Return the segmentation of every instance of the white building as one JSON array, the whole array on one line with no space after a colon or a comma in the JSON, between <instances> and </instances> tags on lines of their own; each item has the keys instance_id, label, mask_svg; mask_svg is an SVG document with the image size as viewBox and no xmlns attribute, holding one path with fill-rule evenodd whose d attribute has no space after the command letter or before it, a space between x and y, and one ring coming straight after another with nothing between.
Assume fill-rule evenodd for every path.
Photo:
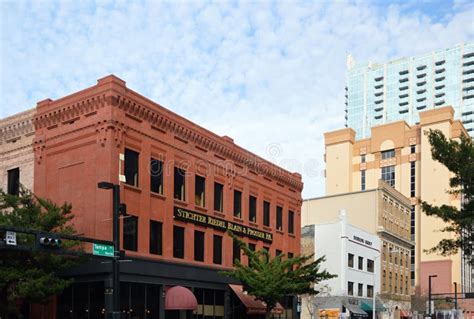
<instances>
[{"instance_id":1,"label":"white building","mask_svg":"<svg viewBox=\"0 0 474 319\"><path fill-rule=\"evenodd\" d=\"M320 269L326 269L337 277L323 282L315 288L322 292L312 300L308 299L303 301L303 309L302 318L311 318L310 312L313 312L313 318L326 317L331 318L351 315L351 317L371 317L373 301L373 296L378 294L380 290L380 250L380 240L378 236L348 224L345 211L341 209L340 220L334 223L311 225L314 229L314 258L327 257ZM302 231L302 238L306 232ZM313 234L312 230L306 233Z\"/></svg>"}]
</instances>

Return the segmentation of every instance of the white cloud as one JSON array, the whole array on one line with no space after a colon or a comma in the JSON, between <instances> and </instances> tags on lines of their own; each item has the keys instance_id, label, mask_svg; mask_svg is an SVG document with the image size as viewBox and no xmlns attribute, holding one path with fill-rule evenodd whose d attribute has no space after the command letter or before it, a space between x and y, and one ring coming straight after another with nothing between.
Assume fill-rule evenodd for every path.
<instances>
[{"instance_id":1,"label":"white cloud","mask_svg":"<svg viewBox=\"0 0 474 319\"><path fill-rule=\"evenodd\" d=\"M413 11L399 5L377 6L366 1L297 3L290 2L232 3L211 4L188 2L173 3L163 2L138 3L100 1L97 5L84 2L11 2L1 2L1 117L35 106L36 102L48 97L54 99L95 84L95 80L112 72L126 81L129 87L176 112L221 135L230 135L240 145L279 164L302 173L305 184L304 197L324 195L323 132L343 127L345 72L345 57L349 52L359 61L373 60L378 61L421 53L450 46L463 41L472 41L474 37L472 5L465 1L456 1L441 21L419 6Z\"/></svg>"}]
</instances>

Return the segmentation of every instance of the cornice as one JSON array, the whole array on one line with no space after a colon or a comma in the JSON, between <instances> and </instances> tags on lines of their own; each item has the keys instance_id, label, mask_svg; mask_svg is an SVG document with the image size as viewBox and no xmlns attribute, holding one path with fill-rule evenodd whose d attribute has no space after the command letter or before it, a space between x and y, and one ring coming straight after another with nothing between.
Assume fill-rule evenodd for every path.
<instances>
[{"instance_id":1,"label":"cornice","mask_svg":"<svg viewBox=\"0 0 474 319\"><path fill-rule=\"evenodd\" d=\"M112 98L113 105L124 111L124 112L149 123L150 125L171 133L178 137L233 161L241 165L247 166L250 169L260 174L264 175L292 188L301 191L303 187L303 183L292 176L293 174L241 148L231 142L220 137L214 138L201 133L196 130L176 121L165 115L157 112L127 96L117 95Z\"/></svg>"},{"instance_id":2,"label":"cornice","mask_svg":"<svg viewBox=\"0 0 474 319\"><path fill-rule=\"evenodd\" d=\"M33 109L2 120L0 123L0 144L16 140L22 136L27 135L34 132L33 117L34 119L35 110Z\"/></svg>"}]
</instances>

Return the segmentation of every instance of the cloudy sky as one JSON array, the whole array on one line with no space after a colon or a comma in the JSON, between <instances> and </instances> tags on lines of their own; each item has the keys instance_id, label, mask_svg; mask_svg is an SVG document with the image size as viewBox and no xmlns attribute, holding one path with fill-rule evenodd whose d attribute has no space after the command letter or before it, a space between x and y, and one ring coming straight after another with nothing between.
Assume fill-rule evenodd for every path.
<instances>
[{"instance_id":1,"label":"cloudy sky","mask_svg":"<svg viewBox=\"0 0 474 319\"><path fill-rule=\"evenodd\" d=\"M19 1L1 0L0 118L34 107L37 101L47 98L55 99L95 84L97 79L112 73L126 81L129 87L183 116L221 135L231 136L236 143L288 169L302 173L305 185L304 198L324 195L323 132L343 127L346 56L350 52L357 61L383 61L449 47L462 42L474 40L474 6L471 1L426 0L412 1L361 1L207 2L153 2Z\"/></svg>"}]
</instances>

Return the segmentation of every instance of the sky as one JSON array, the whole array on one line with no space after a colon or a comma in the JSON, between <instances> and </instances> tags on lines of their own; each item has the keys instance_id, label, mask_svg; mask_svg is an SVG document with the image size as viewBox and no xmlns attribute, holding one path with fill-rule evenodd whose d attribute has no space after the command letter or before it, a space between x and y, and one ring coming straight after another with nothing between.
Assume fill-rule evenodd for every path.
<instances>
[{"instance_id":1,"label":"sky","mask_svg":"<svg viewBox=\"0 0 474 319\"><path fill-rule=\"evenodd\" d=\"M145 1L16 1L2 0L0 4L0 118L34 107L37 102L46 98L56 99L96 84L96 80L112 73L126 81L128 87L186 118L218 134L232 137L237 144L289 170L302 173L304 185L303 198L324 196L324 132L344 128L344 97L346 57L349 53L359 62L380 62L420 54L474 40L474 3L466 0L330 1L255 1L251 2Z\"/></svg>"}]
</instances>

